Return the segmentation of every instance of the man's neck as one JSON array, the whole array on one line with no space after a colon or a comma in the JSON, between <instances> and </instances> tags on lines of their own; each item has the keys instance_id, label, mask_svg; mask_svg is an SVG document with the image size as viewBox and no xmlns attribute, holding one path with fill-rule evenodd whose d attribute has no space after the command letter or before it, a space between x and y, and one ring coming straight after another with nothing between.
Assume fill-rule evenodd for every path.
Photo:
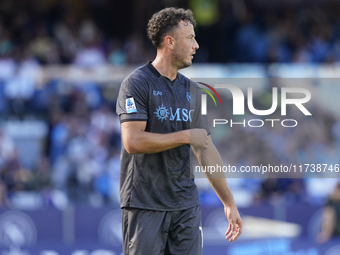
<instances>
[{"instance_id":1,"label":"man's neck","mask_svg":"<svg viewBox=\"0 0 340 255\"><path fill-rule=\"evenodd\" d=\"M160 56L157 55L155 59L152 63L152 64L156 69L162 76L166 77L172 81L176 79L178 69L172 65L171 60L171 59Z\"/></svg>"}]
</instances>

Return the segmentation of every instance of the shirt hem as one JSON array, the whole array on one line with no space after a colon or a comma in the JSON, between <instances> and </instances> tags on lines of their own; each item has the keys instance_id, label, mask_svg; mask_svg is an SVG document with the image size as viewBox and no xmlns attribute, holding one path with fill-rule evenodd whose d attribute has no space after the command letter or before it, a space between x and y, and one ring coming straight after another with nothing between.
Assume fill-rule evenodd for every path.
<instances>
[{"instance_id":1,"label":"shirt hem","mask_svg":"<svg viewBox=\"0 0 340 255\"><path fill-rule=\"evenodd\" d=\"M161 208L149 207L145 207L138 205L131 205L133 204L127 205L121 205L121 209L126 208L135 208L144 210L161 211L176 211L189 209L198 206L200 206L200 201L199 203L188 206L177 208Z\"/></svg>"}]
</instances>

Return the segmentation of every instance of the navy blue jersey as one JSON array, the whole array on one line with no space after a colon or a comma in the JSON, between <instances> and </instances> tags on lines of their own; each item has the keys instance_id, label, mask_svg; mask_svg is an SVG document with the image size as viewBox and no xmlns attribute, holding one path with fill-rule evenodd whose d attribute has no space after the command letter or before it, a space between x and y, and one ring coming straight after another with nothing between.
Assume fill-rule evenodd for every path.
<instances>
[{"instance_id":1,"label":"navy blue jersey","mask_svg":"<svg viewBox=\"0 0 340 255\"><path fill-rule=\"evenodd\" d=\"M178 72L174 82L163 76L149 63L137 69L123 80L118 97L116 110L121 122L130 121L146 121L146 132L165 134L192 128L205 128L209 134L208 124L205 116L201 116L201 107L200 103L201 91L196 84ZM166 211L187 209L194 206L199 205L198 191L193 178L190 177L190 145L184 145L158 153L150 154L139 154L129 155L122 144L121 158L120 189L121 207L131 207L145 209Z\"/></svg>"}]
</instances>

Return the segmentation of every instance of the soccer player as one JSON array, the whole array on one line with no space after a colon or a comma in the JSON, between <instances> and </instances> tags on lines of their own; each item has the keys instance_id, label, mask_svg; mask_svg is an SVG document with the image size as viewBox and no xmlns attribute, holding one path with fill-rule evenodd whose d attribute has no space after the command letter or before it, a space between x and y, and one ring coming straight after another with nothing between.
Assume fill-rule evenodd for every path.
<instances>
[{"instance_id":1,"label":"soccer player","mask_svg":"<svg viewBox=\"0 0 340 255\"><path fill-rule=\"evenodd\" d=\"M117 101L117 113L120 117L122 138L120 194L122 214L123 250L126 255L190 254L195 255L202 254L202 239L201 214L197 188L190 174L190 145L202 166L217 165L222 166L221 158L211 139L207 121L201 117L199 101L200 97L198 86L177 71L191 65L194 54L199 47L195 39L194 27L195 23L191 10L187 10L176 8L166 8L154 14L148 24L148 34L157 51L156 59L137 69L122 81ZM242 232L242 222L231 192L223 175L214 177L208 176L212 186L224 205L224 211L229 222L229 226L226 232L226 238L230 241L236 240Z\"/></svg>"}]
</instances>

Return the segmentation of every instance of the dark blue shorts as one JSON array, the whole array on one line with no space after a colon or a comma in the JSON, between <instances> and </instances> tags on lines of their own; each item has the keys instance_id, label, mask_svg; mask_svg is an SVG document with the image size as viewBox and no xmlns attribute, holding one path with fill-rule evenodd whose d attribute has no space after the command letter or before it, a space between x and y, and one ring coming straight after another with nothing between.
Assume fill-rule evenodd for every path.
<instances>
[{"instance_id":1,"label":"dark blue shorts","mask_svg":"<svg viewBox=\"0 0 340 255\"><path fill-rule=\"evenodd\" d=\"M201 224L201 213L200 206L196 206L185 210L175 211L157 211L132 208L122 208L123 249L124 255L164 255L177 254L186 255L201 255L203 247L203 236Z\"/></svg>"}]
</instances>

